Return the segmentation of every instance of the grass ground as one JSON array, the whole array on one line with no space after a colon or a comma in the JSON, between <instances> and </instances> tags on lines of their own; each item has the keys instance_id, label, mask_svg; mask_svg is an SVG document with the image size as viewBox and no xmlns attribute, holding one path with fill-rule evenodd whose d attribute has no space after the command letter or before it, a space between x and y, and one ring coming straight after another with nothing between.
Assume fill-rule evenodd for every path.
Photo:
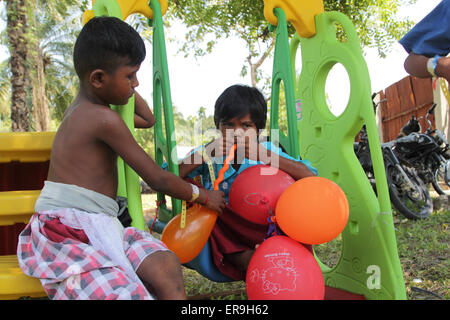
<instances>
[{"instance_id":1,"label":"grass ground","mask_svg":"<svg viewBox=\"0 0 450 320\"><path fill-rule=\"evenodd\" d=\"M444 299L450 299L450 257L449 250L450 240L449 235L450 215L449 211L434 212L428 219L414 221L406 219L394 211L394 220L399 256L403 271L408 300ZM195 299L229 299L238 300L247 299L244 282L240 281L228 283L217 283L210 281L192 270L182 267L188 296ZM340 237L326 244L315 247L316 254L320 257L327 257L327 265L332 266L336 264L339 258L341 242ZM146 194L142 197L146 220L150 221L154 215L155 201L155 194Z\"/></svg>"}]
</instances>

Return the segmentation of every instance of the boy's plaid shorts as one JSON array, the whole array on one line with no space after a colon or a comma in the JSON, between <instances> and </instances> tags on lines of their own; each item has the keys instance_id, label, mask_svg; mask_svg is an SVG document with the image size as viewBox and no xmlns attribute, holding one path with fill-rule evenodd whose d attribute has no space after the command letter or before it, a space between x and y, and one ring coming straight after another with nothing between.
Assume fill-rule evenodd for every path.
<instances>
[{"instance_id":1,"label":"boy's plaid shorts","mask_svg":"<svg viewBox=\"0 0 450 320\"><path fill-rule=\"evenodd\" d=\"M153 298L142 283L137 283L129 278L122 268L114 264L106 254L90 245L86 236L82 230L74 229L62 224L59 219L51 216L35 213L19 237L19 243L17 253L20 266L24 273L30 276L39 278L49 298L54 299L81 299L85 300L126 299L134 299L145 300ZM125 254L135 271L146 257L153 253L167 248L162 242L154 238L147 232L130 227L124 229L123 246Z\"/></svg>"}]
</instances>

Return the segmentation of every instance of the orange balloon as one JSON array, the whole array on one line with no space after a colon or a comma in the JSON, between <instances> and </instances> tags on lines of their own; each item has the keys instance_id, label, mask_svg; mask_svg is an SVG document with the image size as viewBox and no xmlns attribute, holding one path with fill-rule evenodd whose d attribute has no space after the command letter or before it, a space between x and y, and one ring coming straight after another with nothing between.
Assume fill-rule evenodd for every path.
<instances>
[{"instance_id":1,"label":"orange balloon","mask_svg":"<svg viewBox=\"0 0 450 320\"><path fill-rule=\"evenodd\" d=\"M186 224L184 228L180 228L181 213L176 216L168 223L163 231L161 239L167 246L170 250L176 254L182 264L190 261L196 257L201 251L205 245L209 237L218 216L218 213L194 202L193 206L186 211Z\"/></svg>"},{"instance_id":2,"label":"orange balloon","mask_svg":"<svg viewBox=\"0 0 450 320\"><path fill-rule=\"evenodd\" d=\"M341 188L335 183L328 179L320 177L308 177L299 180L288 187L281 195L278 200L275 211L276 221L283 232L291 238L299 242L307 244L321 244L330 241L340 234L346 226L349 215L349 207L347 198Z\"/></svg>"}]
</instances>

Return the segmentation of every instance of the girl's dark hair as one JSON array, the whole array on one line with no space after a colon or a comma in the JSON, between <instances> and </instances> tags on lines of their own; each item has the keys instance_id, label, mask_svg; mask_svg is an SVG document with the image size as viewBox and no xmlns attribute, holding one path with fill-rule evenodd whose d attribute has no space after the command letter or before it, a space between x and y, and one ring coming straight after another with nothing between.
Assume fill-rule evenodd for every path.
<instances>
[{"instance_id":1,"label":"girl's dark hair","mask_svg":"<svg viewBox=\"0 0 450 320\"><path fill-rule=\"evenodd\" d=\"M131 26L119 19L114 17L94 17L84 25L75 43L73 57L75 70L81 81L85 74L96 69L101 69L108 73L114 73L117 67L124 64L133 66L138 65L144 60L146 53L144 42L140 36Z\"/></svg>"},{"instance_id":2,"label":"girl's dark hair","mask_svg":"<svg viewBox=\"0 0 450 320\"><path fill-rule=\"evenodd\" d=\"M215 104L214 121L217 129L219 126L220 122L229 120L236 117L241 118L250 112L251 119L258 129L264 129L266 124L267 114L267 105L263 95L257 88L251 87L244 85L233 85L228 88L220 95Z\"/></svg>"}]
</instances>

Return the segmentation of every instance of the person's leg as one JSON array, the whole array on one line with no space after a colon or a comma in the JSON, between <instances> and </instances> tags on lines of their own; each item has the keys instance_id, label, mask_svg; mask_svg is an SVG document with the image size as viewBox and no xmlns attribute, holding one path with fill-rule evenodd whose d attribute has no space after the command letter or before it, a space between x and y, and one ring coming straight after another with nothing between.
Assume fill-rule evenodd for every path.
<instances>
[{"instance_id":1,"label":"person's leg","mask_svg":"<svg viewBox=\"0 0 450 320\"><path fill-rule=\"evenodd\" d=\"M150 290L158 299L165 300L179 300L186 299L186 295L181 267L179 260L174 253L167 251L158 251L146 257L139 266L135 273L148 285Z\"/></svg>"},{"instance_id":2,"label":"person's leg","mask_svg":"<svg viewBox=\"0 0 450 320\"><path fill-rule=\"evenodd\" d=\"M239 270L245 272L247 269L251 259L255 251L256 250L248 250L239 252L235 253L229 254L224 255L225 258Z\"/></svg>"},{"instance_id":3,"label":"person's leg","mask_svg":"<svg viewBox=\"0 0 450 320\"><path fill-rule=\"evenodd\" d=\"M125 252L136 273L153 295L158 299L167 299L171 300L180 299L186 299L183 277L179 260L175 254L168 250L164 243L154 237L147 232L133 228L125 228L124 243Z\"/></svg>"}]
</instances>

